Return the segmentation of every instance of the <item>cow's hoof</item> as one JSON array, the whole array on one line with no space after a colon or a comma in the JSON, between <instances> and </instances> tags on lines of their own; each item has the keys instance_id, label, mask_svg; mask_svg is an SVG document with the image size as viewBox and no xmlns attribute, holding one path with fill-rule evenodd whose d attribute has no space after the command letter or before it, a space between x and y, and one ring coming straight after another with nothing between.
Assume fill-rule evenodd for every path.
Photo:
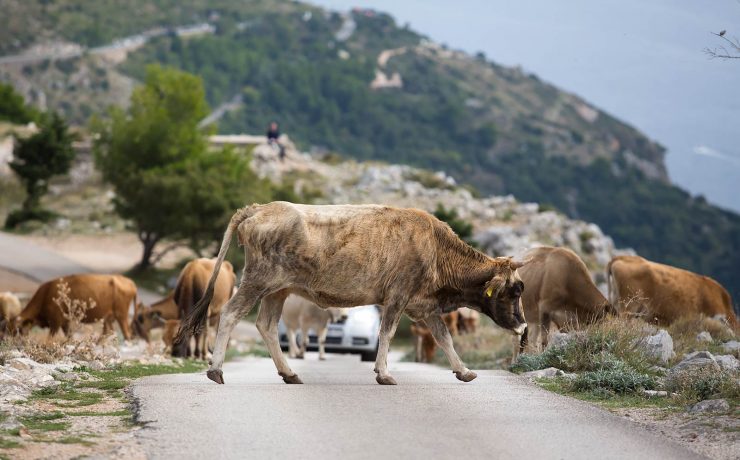
<instances>
[{"instance_id":1,"label":"cow's hoof","mask_svg":"<svg viewBox=\"0 0 740 460\"><path fill-rule=\"evenodd\" d=\"M321 361L325 361L326 359L326 357L320 356L319 359Z\"/></svg>"},{"instance_id":2,"label":"cow's hoof","mask_svg":"<svg viewBox=\"0 0 740 460\"><path fill-rule=\"evenodd\" d=\"M383 376L379 374L376 377L377 384L378 383L382 385L397 385L397 383L393 377L389 375Z\"/></svg>"},{"instance_id":3,"label":"cow's hoof","mask_svg":"<svg viewBox=\"0 0 740 460\"><path fill-rule=\"evenodd\" d=\"M281 373L279 375L281 376L286 384L303 384L303 383L296 373L290 376L287 376Z\"/></svg>"},{"instance_id":4,"label":"cow's hoof","mask_svg":"<svg viewBox=\"0 0 740 460\"><path fill-rule=\"evenodd\" d=\"M218 369L214 370L208 370L207 373L207 377L211 380L219 384L224 384L223 374L222 370Z\"/></svg>"},{"instance_id":5,"label":"cow's hoof","mask_svg":"<svg viewBox=\"0 0 740 460\"><path fill-rule=\"evenodd\" d=\"M469 382L473 380L477 377L477 375L474 371L467 370L466 372L454 371L453 371L455 374L457 379L464 382Z\"/></svg>"}]
</instances>

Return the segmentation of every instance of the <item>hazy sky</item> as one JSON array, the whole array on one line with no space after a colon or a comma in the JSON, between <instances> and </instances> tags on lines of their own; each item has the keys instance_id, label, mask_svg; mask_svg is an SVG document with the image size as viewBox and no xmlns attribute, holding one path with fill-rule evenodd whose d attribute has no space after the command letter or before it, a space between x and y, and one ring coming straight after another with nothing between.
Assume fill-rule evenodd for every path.
<instances>
[{"instance_id":1,"label":"hazy sky","mask_svg":"<svg viewBox=\"0 0 740 460\"><path fill-rule=\"evenodd\" d=\"M740 60L710 60L701 50L721 42L709 32L727 29L727 35L740 38L740 0L599 0L521 0L517 2L498 0L310 0L315 4L345 11L355 6L370 7L393 14L399 24L409 23L413 29L449 46L471 52L482 51L493 61L507 65L517 65L564 89L577 94L599 107L636 127L668 148L667 163L671 180L692 192L704 194L712 202L740 211Z\"/></svg>"}]
</instances>

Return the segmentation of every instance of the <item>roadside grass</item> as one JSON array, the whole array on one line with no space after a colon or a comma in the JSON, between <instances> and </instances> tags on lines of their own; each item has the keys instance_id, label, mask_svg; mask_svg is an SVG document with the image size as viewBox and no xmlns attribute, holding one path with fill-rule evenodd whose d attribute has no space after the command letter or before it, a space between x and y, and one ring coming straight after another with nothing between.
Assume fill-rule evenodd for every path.
<instances>
[{"instance_id":1,"label":"roadside grass","mask_svg":"<svg viewBox=\"0 0 740 460\"><path fill-rule=\"evenodd\" d=\"M131 426L135 424L130 398L124 390L134 379L155 375L197 372L205 368L205 363L191 360L184 360L173 365L155 364L126 363L101 370L94 370L83 368L77 370L87 372L90 378L76 382L64 382L57 386L40 389L33 392L24 404L32 408L40 404L47 410L17 418L23 427L19 429L0 431L0 449L9 449L22 448L26 442L44 442L66 444L94 445L97 434L75 431L75 423L81 417L114 417L120 420L117 428ZM5 413L0 413L0 423L6 420L10 417ZM22 429L31 437L27 440L20 437ZM54 406L57 410L48 411L49 405Z\"/></svg>"},{"instance_id":2,"label":"roadside grass","mask_svg":"<svg viewBox=\"0 0 740 460\"><path fill-rule=\"evenodd\" d=\"M654 328L638 319L609 318L601 322L588 326L573 335L570 341L561 346L553 346L538 354L523 354L509 368L514 372L519 373L554 367L575 375L564 377L536 379L537 384L549 390L599 404L609 408L638 407L651 407L680 410L701 400L722 398L728 400L733 411L740 401L740 372L693 369L684 372L664 374L658 361L648 354L640 342L647 336L653 333ZM722 342L735 337L733 331L719 321L706 318L696 318L677 321L669 329L677 356L670 364L680 361L686 352L719 348ZM696 341L696 335L702 331L709 331L715 341L711 343ZM668 392L669 397L650 396L643 390L662 390Z\"/></svg>"}]
</instances>

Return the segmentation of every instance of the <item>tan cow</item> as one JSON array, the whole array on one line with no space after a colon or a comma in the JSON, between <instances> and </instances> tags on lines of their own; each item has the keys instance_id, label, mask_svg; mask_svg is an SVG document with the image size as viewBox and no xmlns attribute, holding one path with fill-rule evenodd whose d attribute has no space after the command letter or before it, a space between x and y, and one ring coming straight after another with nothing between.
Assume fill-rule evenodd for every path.
<instances>
[{"instance_id":1,"label":"tan cow","mask_svg":"<svg viewBox=\"0 0 740 460\"><path fill-rule=\"evenodd\" d=\"M227 261L223 263L223 268L212 286L208 286L209 280L214 272L215 260L203 258L199 258L191 261L183 268L179 276L173 295L174 300L178 307L179 313L178 318L184 318L189 314L195 305L204 295L207 285L213 294L207 307L207 315L208 319L205 330L195 333L195 345L192 354L189 345L190 339L184 340L172 345L172 355L183 357L192 355L196 358L205 359L208 349L208 327L218 324L222 307L230 299L235 283L235 277L232 265Z\"/></svg>"},{"instance_id":2,"label":"tan cow","mask_svg":"<svg viewBox=\"0 0 740 460\"><path fill-rule=\"evenodd\" d=\"M457 378L466 382L474 379L477 375L465 367L454 349L450 335L440 315L466 305L482 312L506 329L522 335L527 326L518 300L523 287L516 270L520 265L509 258L492 258L474 249L459 239L449 226L424 211L375 205L352 205L318 206L274 202L264 205L248 206L237 211L226 229L215 268L204 297L185 319L176 341L201 330L207 318L216 278L235 231L245 250L244 276L237 292L223 308L208 378L223 384L222 366L229 336L238 321L259 301L260 306L256 324L268 348L279 373L286 383L303 383L291 369L280 348L277 327L285 299L292 293L313 301L323 308L374 304L381 305L382 315L375 369L377 383L396 384L387 367L389 345L402 314L406 314L416 321L424 320L445 353Z\"/></svg>"},{"instance_id":3,"label":"tan cow","mask_svg":"<svg viewBox=\"0 0 740 460\"><path fill-rule=\"evenodd\" d=\"M595 285L585 264L574 252L567 248L545 247L538 247L527 252L524 258L528 263L518 271L525 286L521 299L528 323L529 331L527 340L537 349L539 339L543 348L547 345L550 328L553 323L560 330L574 328L602 318L611 310L610 304ZM527 342L520 345L525 348Z\"/></svg>"},{"instance_id":4,"label":"tan cow","mask_svg":"<svg viewBox=\"0 0 740 460\"><path fill-rule=\"evenodd\" d=\"M139 304L131 323L131 327L135 334L143 338L150 343L149 335L152 329L162 328L167 320L179 320L180 316L180 312L178 307L174 300L174 290L169 295L150 306Z\"/></svg>"},{"instance_id":5,"label":"tan cow","mask_svg":"<svg viewBox=\"0 0 740 460\"><path fill-rule=\"evenodd\" d=\"M421 322L411 324L410 329L412 335L414 339L414 349L416 362L421 362L430 363L433 361L437 346L431 331L422 320ZM443 314L442 318L453 337L459 335L459 320L460 316L459 310Z\"/></svg>"},{"instance_id":6,"label":"tan cow","mask_svg":"<svg viewBox=\"0 0 740 460\"><path fill-rule=\"evenodd\" d=\"M734 329L739 325L733 310L732 300L727 290L713 279L674 267L649 261L639 256L619 256L612 259L607 268L610 298L613 304L618 307L620 313L643 316L647 321L655 322L661 325L669 325L680 317L704 315L710 317L722 314Z\"/></svg>"},{"instance_id":7,"label":"tan cow","mask_svg":"<svg viewBox=\"0 0 740 460\"><path fill-rule=\"evenodd\" d=\"M320 360L325 360L325 343L329 324L338 321L343 315L342 309L334 308L323 309L311 301L295 295L289 295L284 302L282 317L287 330L289 345L289 357L294 358L303 358L307 348L309 330L313 330L317 337ZM297 344L296 335L297 330L301 330L301 345Z\"/></svg>"},{"instance_id":8,"label":"tan cow","mask_svg":"<svg viewBox=\"0 0 740 460\"><path fill-rule=\"evenodd\" d=\"M113 321L117 321L124 337L128 340L132 338L128 320L129 309L137 304L137 289L135 283L130 279L121 275L83 274L78 274L55 279L44 283L38 288L27 305L16 319L11 329L13 333L25 333L34 325L41 327L48 327L50 337L57 333L61 328L67 335L69 331L69 323L62 309L54 300L59 294L59 285L63 280L70 287L69 298L87 302L91 300L95 303L94 307L86 311L83 319L83 323L92 323L102 320L104 324L104 334L111 330Z\"/></svg>"},{"instance_id":9,"label":"tan cow","mask_svg":"<svg viewBox=\"0 0 740 460\"><path fill-rule=\"evenodd\" d=\"M480 314L479 312L466 307L458 309L459 316L458 323L458 330L460 334L475 334L480 326Z\"/></svg>"},{"instance_id":10,"label":"tan cow","mask_svg":"<svg viewBox=\"0 0 740 460\"><path fill-rule=\"evenodd\" d=\"M13 324L16 317L20 314L22 309L21 304L17 296L10 292L2 292L0 295L0 336L1 338L8 324Z\"/></svg>"}]
</instances>

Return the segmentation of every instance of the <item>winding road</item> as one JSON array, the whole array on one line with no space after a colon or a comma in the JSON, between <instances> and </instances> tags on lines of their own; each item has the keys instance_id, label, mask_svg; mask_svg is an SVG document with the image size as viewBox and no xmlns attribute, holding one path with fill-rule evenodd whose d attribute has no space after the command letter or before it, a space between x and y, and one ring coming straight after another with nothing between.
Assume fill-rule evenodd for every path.
<instances>
[{"instance_id":1,"label":"winding road","mask_svg":"<svg viewBox=\"0 0 740 460\"><path fill-rule=\"evenodd\" d=\"M138 419L146 425L135 434L149 459L183 458L376 459L454 458L459 459L685 459L701 457L612 414L588 404L545 391L522 378L503 371L478 371L479 378L468 384L458 382L449 370L423 364L392 362L390 368L399 386L382 386L375 384L372 363L361 363L357 357L330 354L327 361L319 362L315 353L309 353L306 360L290 360L291 366L304 381L305 385L285 385L278 376L271 359L249 357L226 364L224 368L225 385L217 385L207 379L203 373L159 376L140 379L133 387L133 394L138 404Z\"/></svg>"}]
</instances>

